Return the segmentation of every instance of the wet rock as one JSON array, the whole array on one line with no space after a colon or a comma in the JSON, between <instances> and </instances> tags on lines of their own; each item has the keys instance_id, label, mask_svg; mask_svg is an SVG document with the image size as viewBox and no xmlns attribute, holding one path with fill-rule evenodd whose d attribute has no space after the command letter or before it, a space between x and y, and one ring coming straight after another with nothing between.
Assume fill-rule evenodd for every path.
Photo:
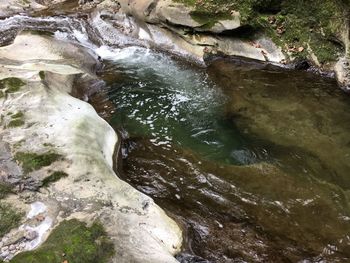
<instances>
[{"instance_id":1,"label":"wet rock","mask_svg":"<svg viewBox=\"0 0 350 263\"><path fill-rule=\"evenodd\" d=\"M198 256L193 255L185 253L182 253L176 257L179 262L182 263L210 263L210 261L208 261Z\"/></svg>"},{"instance_id":2,"label":"wet rock","mask_svg":"<svg viewBox=\"0 0 350 263\"><path fill-rule=\"evenodd\" d=\"M345 57L346 58L341 58L337 63L335 67L335 69L336 77L341 87L345 89L346 90L350 90L350 59Z\"/></svg>"},{"instance_id":3,"label":"wet rock","mask_svg":"<svg viewBox=\"0 0 350 263\"><path fill-rule=\"evenodd\" d=\"M30 241L35 239L36 237L37 239L38 233L34 231L26 231L25 235L24 233L24 238L25 238Z\"/></svg>"},{"instance_id":4,"label":"wet rock","mask_svg":"<svg viewBox=\"0 0 350 263\"><path fill-rule=\"evenodd\" d=\"M294 68L297 70L306 70L310 68L311 67L310 63L306 60L299 60L294 63L295 64Z\"/></svg>"},{"instance_id":5,"label":"wet rock","mask_svg":"<svg viewBox=\"0 0 350 263\"><path fill-rule=\"evenodd\" d=\"M335 184L344 189L350 189L350 181L347 175L349 169L350 151L349 145L344 143L350 123L349 102L342 91L337 90L336 83L330 79L322 79L309 73L301 72L293 72L286 70L273 71L257 69L253 67L249 70L242 71L241 67L229 61L216 61L210 68L210 73L222 86L225 93L230 97L231 102L228 108L233 121L243 130L247 129L249 133L276 144L288 147L297 147L307 157L310 172L321 179ZM268 78L270 85L265 85ZM252 79L254 84L249 84Z\"/></svg>"}]
</instances>

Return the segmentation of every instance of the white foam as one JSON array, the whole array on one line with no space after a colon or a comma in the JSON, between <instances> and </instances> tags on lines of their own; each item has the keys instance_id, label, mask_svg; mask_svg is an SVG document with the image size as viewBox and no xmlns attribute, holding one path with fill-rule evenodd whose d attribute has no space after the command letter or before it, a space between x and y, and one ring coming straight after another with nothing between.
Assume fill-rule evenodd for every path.
<instances>
[{"instance_id":1,"label":"white foam","mask_svg":"<svg viewBox=\"0 0 350 263\"><path fill-rule=\"evenodd\" d=\"M47 207L44 203L40 202L36 202L31 204L31 209L27 215L27 218L31 219L39 215L44 214L45 218L40 224L34 227L26 225L22 225L21 228L31 232L35 232L37 233L37 237L26 244L26 250L32 250L39 246L41 244L43 237L48 230L49 230L52 225L52 219L46 215L47 211Z\"/></svg>"},{"instance_id":2,"label":"white foam","mask_svg":"<svg viewBox=\"0 0 350 263\"><path fill-rule=\"evenodd\" d=\"M37 238L31 241L26 244L26 249L28 250L32 250L39 246L41 244L43 237L48 230L49 230L52 225L52 219L48 217L46 217L44 221L42 221L39 225L35 227L25 226L25 229L29 231L33 231L37 233Z\"/></svg>"},{"instance_id":3,"label":"white foam","mask_svg":"<svg viewBox=\"0 0 350 263\"><path fill-rule=\"evenodd\" d=\"M32 218L36 216L45 212L46 212L47 208L44 203L40 202L36 202L31 204L31 209L27 216L27 218L31 219Z\"/></svg>"}]
</instances>

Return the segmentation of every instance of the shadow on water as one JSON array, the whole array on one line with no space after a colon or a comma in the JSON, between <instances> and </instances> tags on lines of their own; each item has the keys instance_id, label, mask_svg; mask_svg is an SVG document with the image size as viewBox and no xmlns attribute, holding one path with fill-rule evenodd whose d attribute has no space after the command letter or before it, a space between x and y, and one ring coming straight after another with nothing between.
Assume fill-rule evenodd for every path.
<instances>
[{"instance_id":1,"label":"shadow on water","mask_svg":"<svg viewBox=\"0 0 350 263\"><path fill-rule=\"evenodd\" d=\"M182 262L237 262L321 262L345 262L350 260L350 214L349 201L350 123L349 98L336 88L334 81L307 73L236 63L229 60L214 61L206 71L178 61L168 56L140 48L131 47L121 50L115 60L107 62L102 76L110 86L107 94L114 107L109 123L123 135L123 179L151 197L183 226L186 239L184 252L177 258Z\"/></svg>"}]
</instances>

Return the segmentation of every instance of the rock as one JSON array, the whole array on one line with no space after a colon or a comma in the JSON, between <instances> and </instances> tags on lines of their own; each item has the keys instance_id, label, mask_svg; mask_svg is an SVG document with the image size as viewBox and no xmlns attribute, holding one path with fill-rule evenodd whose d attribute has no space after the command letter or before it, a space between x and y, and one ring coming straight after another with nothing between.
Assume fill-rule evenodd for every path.
<instances>
[{"instance_id":1,"label":"rock","mask_svg":"<svg viewBox=\"0 0 350 263\"><path fill-rule=\"evenodd\" d=\"M334 70L335 68L336 77L338 82L340 86L346 90L350 90L350 58L346 57L340 59L339 60L336 64Z\"/></svg>"},{"instance_id":2,"label":"rock","mask_svg":"<svg viewBox=\"0 0 350 263\"><path fill-rule=\"evenodd\" d=\"M5 242L4 240L4 245L6 246L11 245L16 243L22 239L23 239L25 235L25 231L23 230L18 230L12 234L8 235L8 238ZM11 246L10 247L11 249Z\"/></svg>"},{"instance_id":3,"label":"rock","mask_svg":"<svg viewBox=\"0 0 350 263\"><path fill-rule=\"evenodd\" d=\"M297 70L306 70L310 68L311 67L310 63L306 60L299 60L295 62L295 64L294 68Z\"/></svg>"},{"instance_id":4,"label":"rock","mask_svg":"<svg viewBox=\"0 0 350 263\"><path fill-rule=\"evenodd\" d=\"M186 5L178 3L174 3L171 1L159 1L156 8L155 14L159 20L165 23L170 23L171 25L184 26L188 27L193 28L201 27L203 24L196 21L192 18L191 13L195 9L192 7L186 6Z\"/></svg>"},{"instance_id":5,"label":"rock","mask_svg":"<svg viewBox=\"0 0 350 263\"><path fill-rule=\"evenodd\" d=\"M5 258L8 256L9 256L10 252L9 251L5 251L1 253L0 256L0 257L4 259Z\"/></svg>"},{"instance_id":6,"label":"rock","mask_svg":"<svg viewBox=\"0 0 350 263\"><path fill-rule=\"evenodd\" d=\"M12 244L9 246L9 251L14 251L16 248L16 246Z\"/></svg>"},{"instance_id":7,"label":"rock","mask_svg":"<svg viewBox=\"0 0 350 263\"><path fill-rule=\"evenodd\" d=\"M88 222L95 218L100 221L113 242L116 251L123 251L112 262L125 263L129 262L176 263L174 255L180 251L182 242L182 232L176 223L148 197L121 180L113 171L113 155L119 139L113 128L98 115L92 106L71 96L75 87L83 80L95 81L96 58L87 51L78 46L49 37L36 34L24 33L18 35L13 44L0 48L1 63L0 68L0 79L11 77L21 78L26 84L16 93L4 100L0 98L2 113L18 111L26 112L26 121L36 124L29 127L3 130L0 127L0 135L3 141L13 146L16 138L26 138L20 149L24 152L45 153L47 149L42 142L58 145L51 151L57 151L61 158L48 166L29 175L47 177L51 171L62 170L70 175L63 180L57 181L50 191L43 191L36 194L37 201L47 204L47 215L57 215L59 208L65 210L64 216ZM41 223L45 228L51 224L46 217ZM85 205L88 203L97 204L90 208ZM41 71L45 71L45 79L42 79ZM146 201L148 203L147 210L143 208ZM122 213L123 208L127 209L128 213ZM19 241L18 237L10 241Z\"/></svg>"},{"instance_id":8,"label":"rock","mask_svg":"<svg viewBox=\"0 0 350 263\"><path fill-rule=\"evenodd\" d=\"M166 26L179 26L193 29L195 31L202 32L221 33L225 31L233 30L240 27L240 13L235 11L231 12L231 19L218 19L211 27L207 27L208 22L206 21L200 22L194 19L191 12L195 11L195 7L176 2L169 0L160 1L150 0L133 1L127 0L121 0L120 3L123 11L133 16L146 22L162 24Z\"/></svg>"},{"instance_id":9,"label":"rock","mask_svg":"<svg viewBox=\"0 0 350 263\"><path fill-rule=\"evenodd\" d=\"M26 231L25 235L24 236L27 240L31 240L30 241L35 239L38 235L38 233L34 231Z\"/></svg>"}]
</instances>

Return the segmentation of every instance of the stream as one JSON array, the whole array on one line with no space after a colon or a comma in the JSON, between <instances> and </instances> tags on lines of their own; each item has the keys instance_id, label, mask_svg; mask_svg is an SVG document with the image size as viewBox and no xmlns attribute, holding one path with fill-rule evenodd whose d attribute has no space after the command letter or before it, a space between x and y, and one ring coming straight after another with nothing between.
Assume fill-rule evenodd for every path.
<instances>
[{"instance_id":1,"label":"stream","mask_svg":"<svg viewBox=\"0 0 350 263\"><path fill-rule=\"evenodd\" d=\"M183 252L177 257L180 262L350 262L350 209L349 205L350 173L350 97L338 88L334 79L324 78L310 72L294 71L243 59L215 59L206 67L199 66L174 55L151 48L144 44L120 35L115 36L115 44L104 42L103 31L99 18L87 20L73 16L66 16L29 18L25 16L16 16L0 22L1 33L0 38L1 44L8 43L13 35L22 29L50 32L58 39L74 42L85 47L101 59L102 66L97 75L106 83L102 91L89 99L99 113L122 137L120 176L137 189L150 196L183 228L185 239Z\"/></svg>"}]
</instances>

